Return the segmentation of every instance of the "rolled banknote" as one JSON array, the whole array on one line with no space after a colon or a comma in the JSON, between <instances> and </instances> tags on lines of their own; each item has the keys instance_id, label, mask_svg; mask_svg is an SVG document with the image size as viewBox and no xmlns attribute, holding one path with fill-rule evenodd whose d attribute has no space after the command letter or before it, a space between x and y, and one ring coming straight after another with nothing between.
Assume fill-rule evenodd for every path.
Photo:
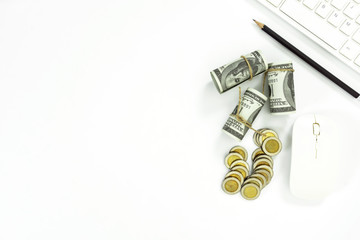
<instances>
[{"instance_id":1,"label":"rolled banknote","mask_svg":"<svg viewBox=\"0 0 360 240\"><path fill-rule=\"evenodd\" d=\"M287 114L292 113L296 111L295 99L294 80L294 75L293 71L287 71L287 69L293 69L293 66L291 62L287 62L285 63L275 63L269 64L269 72L267 74L267 80L269 87L269 97L270 113L279 115L282 114ZM272 69L279 69L279 71L270 71Z\"/></svg>"},{"instance_id":2,"label":"rolled banknote","mask_svg":"<svg viewBox=\"0 0 360 240\"><path fill-rule=\"evenodd\" d=\"M266 96L258 91L252 88L248 88L245 92L242 98L239 112L238 116L249 123L252 124L255 119L261 110L267 100ZM228 119L223 127L223 131L230 136L240 141L242 140L249 128L245 124L241 122L236 118L237 110L238 106L236 106L234 110Z\"/></svg>"},{"instance_id":3,"label":"rolled banknote","mask_svg":"<svg viewBox=\"0 0 360 240\"><path fill-rule=\"evenodd\" d=\"M248 65L244 58L240 57L240 58L230 63L220 67L210 72L211 76L216 87L220 94L236 86L245 81L250 79L250 70ZM267 63L259 50L258 50L244 56L247 60L250 65L252 72L253 77L267 70L268 66Z\"/></svg>"}]
</instances>

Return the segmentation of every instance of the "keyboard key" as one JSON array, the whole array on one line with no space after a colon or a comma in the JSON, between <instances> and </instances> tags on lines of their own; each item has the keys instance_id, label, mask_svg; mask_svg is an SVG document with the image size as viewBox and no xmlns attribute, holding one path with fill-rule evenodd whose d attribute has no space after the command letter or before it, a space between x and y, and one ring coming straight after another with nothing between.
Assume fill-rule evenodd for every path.
<instances>
[{"instance_id":1,"label":"keyboard key","mask_svg":"<svg viewBox=\"0 0 360 240\"><path fill-rule=\"evenodd\" d=\"M282 1L283 0L266 0L276 7L278 7Z\"/></svg>"},{"instance_id":2,"label":"keyboard key","mask_svg":"<svg viewBox=\"0 0 360 240\"><path fill-rule=\"evenodd\" d=\"M332 9L330 5L325 3L326 2L324 2L320 4L316 10L316 13L323 18L326 18L328 16Z\"/></svg>"},{"instance_id":3,"label":"keyboard key","mask_svg":"<svg viewBox=\"0 0 360 240\"><path fill-rule=\"evenodd\" d=\"M316 7L319 2L319 0L304 0L303 4L312 10Z\"/></svg>"},{"instance_id":4,"label":"keyboard key","mask_svg":"<svg viewBox=\"0 0 360 240\"><path fill-rule=\"evenodd\" d=\"M360 46L356 43L350 40L341 48L340 53L346 57L347 58L351 60L353 60L359 55L360 51Z\"/></svg>"},{"instance_id":5,"label":"keyboard key","mask_svg":"<svg viewBox=\"0 0 360 240\"><path fill-rule=\"evenodd\" d=\"M355 59L354 63L359 66L360 66L360 55Z\"/></svg>"},{"instance_id":6,"label":"keyboard key","mask_svg":"<svg viewBox=\"0 0 360 240\"><path fill-rule=\"evenodd\" d=\"M349 36L349 35L353 34L357 27L356 23L350 20L346 20L342 25L340 28L340 30L344 33Z\"/></svg>"},{"instance_id":7,"label":"keyboard key","mask_svg":"<svg viewBox=\"0 0 360 240\"><path fill-rule=\"evenodd\" d=\"M317 16L311 11L303 7L301 3L296 0L286 0L280 8L281 11L288 16L301 25L313 34L319 38L327 44L336 50L341 48L345 42L347 38L345 35L340 32L335 28L325 21Z\"/></svg>"},{"instance_id":8,"label":"keyboard key","mask_svg":"<svg viewBox=\"0 0 360 240\"><path fill-rule=\"evenodd\" d=\"M354 40L359 43L360 43L360 30L356 31L356 32L353 36L353 40Z\"/></svg>"},{"instance_id":9,"label":"keyboard key","mask_svg":"<svg viewBox=\"0 0 360 240\"><path fill-rule=\"evenodd\" d=\"M332 13L330 17L328 18L328 22L332 24L333 26L337 27L339 26L344 22L345 18L342 13L337 12L333 12L335 13Z\"/></svg>"},{"instance_id":10,"label":"keyboard key","mask_svg":"<svg viewBox=\"0 0 360 240\"><path fill-rule=\"evenodd\" d=\"M359 5L353 2L350 2L347 6L344 11L343 11L345 15L346 15L350 18L353 19L359 16L360 10Z\"/></svg>"},{"instance_id":11,"label":"keyboard key","mask_svg":"<svg viewBox=\"0 0 360 240\"><path fill-rule=\"evenodd\" d=\"M340 10L342 10L349 1L347 0L333 0L331 1L331 5L332 5L336 8Z\"/></svg>"}]
</instances>

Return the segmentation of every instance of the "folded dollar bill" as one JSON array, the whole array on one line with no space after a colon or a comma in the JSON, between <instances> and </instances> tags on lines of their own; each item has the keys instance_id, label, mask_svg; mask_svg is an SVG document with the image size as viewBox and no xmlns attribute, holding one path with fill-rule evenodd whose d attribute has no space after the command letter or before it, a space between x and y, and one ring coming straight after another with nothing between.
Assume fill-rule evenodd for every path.
<instances>
[{"instance_id":1,"label":"folded dollar bill","mask_svg":"<svg viewBox=\"0 0 360 240\"><path fill-rule=\"evenodd\" d=\"M250 70L248 64L250 65L252 72L253 77L267 70L268 66L267 63L259 50L244 56L247 59L248 63L242 57L230 63L220 67L210 72L211 76L216 87L220 94L236 86L245 81L250 79Z\"/></svg>"},{"instance_id":2,"label":"folded dollar bill","mask_svg":"<svg viewBox=\"0 0 360 240\"><path fill-rule=\"evenodd\" d=\"M292 70L294 65L290 62L286 62L284 63L273 63L269 64L269 71L267 74L267 80L269 88L270 94L269 92L269 97L270 113L275 114L287 114L292 113L296 111L295 99L294 78L294 74ZM270 70L273 69L273 71Z\"/></svg>"},{"instance_id":3,"label":"folded dollar bill","mask_svg":"<svg viewBox=\"0 0 360 240\"><path fill-rule=\"evenodd\" d=\"M239 112L238 116L249 123L252 124L255 119L261 110L267 100L266 96L260 92L252 88L248 88L245 92L242 98ZM236 116L238 107L237 105L234 110L228 119L223 127L223 131L230 136L240 141L242 140L249 128L245 124L238 120Z\"/></svg>"}]
</instances>

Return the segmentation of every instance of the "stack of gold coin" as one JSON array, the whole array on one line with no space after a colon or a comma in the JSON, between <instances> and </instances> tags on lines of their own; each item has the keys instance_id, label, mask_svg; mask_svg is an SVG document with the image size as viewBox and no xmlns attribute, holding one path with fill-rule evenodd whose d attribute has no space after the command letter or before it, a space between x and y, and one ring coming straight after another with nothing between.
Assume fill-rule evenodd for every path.
<instances>
[{"instance_id":1,"label":"stack of gold coin","mask_svg":"<svg viewBox=\"0 0 360 240\"><path fill-rule=\"evenodd\" d=\"M241 186L244 182L245 178L247 178L249 174L250 168L249 164L246 161L248 157L248 153L247 153L246 149L240 146L236 146L231 148L229 152L225 158L225 163L226 167L230 170L226 175L223 181L222 186L225 193L231 194L235 194L240 192Z\"/></svg>"},{"instance_id":2,"label":"stack of gold coin","mask_svg":"<svg viewBox=\"0 0 360 240\"><path fill-rule=\"evenodd\" d=\"M272 158L269 156L265 154L261 154L259 155L253 159L253 168L252 175L258 174L262 175L265 179L266 180L264 186L268 185L272 178L273 174L273 167L274 163Z\"/></svg>"},{"instance_id":3,"label":"stack of gold coin","mask_svg":"<svg viewBox=\"0 0 360 240\"><path fill-rule=\"evenodd\" d=\"M263 128L254 133L253 138L254 143L260 148L264 140L268 137L277 137L278 139L278 134L274 131L268 128Z\"/></svg>"},{"instance_id":4,"label":"stack of gold coin","mask_svg":"<svg viewBox=\"0 0 360 240\"><path fill-rule=\"evenodd\" d=\"M260 148L255 149L251 156L252 162L252 174L247 177L244 182L240 190L243 197L248 200L253 200L259 197L262 189L269 184L273 176L273 170L274 162L272 157L278 154L282 150L282 145L277 133L273 130L268 128L264 128L257 131L253 136L254 143Z\"/></svg>"},{"instance_id":5,"label":"stack of gold coin","mask_svg":"<svg viewBox=\"0 0 360 240\"><path fill-rule=\"evenodd\" d=\"M265 154L262 150L261 148L258 148L253 151L255 152L253 152L251 157L252 161L259 155L261 154Z\"/></svg>"},{"instance_id":6,"label":"stack of gold coin","mask_svg":"<svg viewBox=\"0 0 360 240\"><path fill-rule=\"evenodd\" d=\"M269 184L273 176L273 170L274 162L272 157L276 155L281 151L282 147L281 141L279 140L278 135L275 131L268 128L264 128L257 131L253 137L255 144L260 147L255 149L251 156L252 164L252 173L250 174L250 167L247 161L248 155L246 149L240 146L236 146L230 149L229 153L225 156L225 165L230 170L226 175L221 186L225 192L229 194L235 194L240 192L243 197L248 200L253 200L258 198L263 188Z\"/></svg>"},{"instance_id":7,"label":"stack of gold coin","mask_svg":"<svg viewBox=\"0 0 360 240\"><path fill-rule=\"evenodd\" d=\"M273 130L268 128L263 128L254 133L253 138L255 144L261 148L261 149L266 155L273 156L277 155L282 149L282 144L279 138L277 133Z\"/></svg>"},{"instance_id":8,"label":"stack of gold coin","mask_svg":"<svg viewBox=\"0 0 360 240\"><path fill-rule=\"evenodd\" d=\"M249 200L253 200L257 198L260 194L261 190L267 185L268 185L272 178L273 174L273 159L269 156L264 153L259 147L252 153L253 169L252 174L247 177L244 182L241 188L241 194L245 199Z\"/></svg>"}]
</instances>

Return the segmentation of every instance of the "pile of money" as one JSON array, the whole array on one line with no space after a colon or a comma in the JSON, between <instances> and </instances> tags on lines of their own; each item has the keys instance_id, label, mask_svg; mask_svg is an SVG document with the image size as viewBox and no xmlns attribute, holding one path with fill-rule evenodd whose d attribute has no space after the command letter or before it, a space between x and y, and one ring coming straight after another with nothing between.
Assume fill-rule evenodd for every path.
<instances>
[{"instance_id":1,"label":"pile of money","mask_svg":"<svg viewBox=\"0 0 360 240\"><path fill-rule=\"evenodd\" d=\"M266 96L258 91L252 88L248 88L245 92L242 98L239 112L238 116L250 124L252 124L255 119L261 110L267 100ZM223 127L223 131L230 136L234 138L240 142L244 137L249 128L243 123L238 120L236 116L238 108L238 104L230 115Z\"/></svg>"},{"instance_id":2,"label":"pile of money","mask_svg":"<svg viewBox=\"0 0 360 240\"><path fill-rule=\"evenodd\" d=\"M279 63L275 64L273 63L269 64L269 69L266 78L269 88L269 97L270 113L277 115L284 114L294 113L296 110L295 99L294 80L293 65L290 61L285 63Z\"/></svg>"},{"instance_id":3,"label":"pile of money","mask_svg":"<svg viewBox=\"0 0 360 240\"><path fill-rule=\"evenodd\" d=\"M245 148L241 146L236 146L230 149L229 153L225 156L225 165L229 170L222 183L222 187L225 192L229 194L235 194L240 192L245 199L252 200L258 198L262 190L271 180L273 176L273 157L280 153L282 149L282 144L277 133L273 130L268 128L259 129L257 131L253 128L252 124L268 99L264 94L265 81L268 81L270 105L270 112L273 114L288 114L296 111L293 70L292 62L272 63L268 65L260 51L254 51L210 72L213 81L219 93L222 93L260 74L265 72L263 80L263 89L262 93L252 88L248 88L240 99L238 104L230 115L223 127L225 133L239 141L243 139L249 128L255 131L253 138L254 142L258 147L251 155L252 163L252 170L247 160L248 154Z\"/></svg>"},{"instance_id":4,"label":"pile of money","mask_svg":"<svg viewBox=\"0 0 360 240\"><path fill-rule=\"evenodd\" d=\"M242 57L230 63L220 67L210 72L213 81L219 93L222 93L232 88L245 81L251 79L251 73L253 77L260 74L268 69L268 65L260 51L255 51ZM249 69L249 64L250 66L251 69Z\"/></svg>"},{"instance_id":5,"label":"pile of money","mask_svg":"<svg viewBox=\"0 0 360 240\"><path fill-rule=\"evenodd\" d=\"M240 146L236 146L231 148L229 152L225 158L225 165L230 171L226 175L223 181L222 186L225 193L231 194L235 194L239 192L244 181L249 175L250 167L247 162L248 154L245 148Z\"/></svg>"},{"instance_id":6,"label":"pile of money","mask_svg":"<svg viewBox=\"0 0 360 240\"><path fill-rule=\"evenodd\" d=\"M273 130L268 128L258 129L253 136L254 142L259 148L255 149L251 155L252 163L252 171L250 171L250 167L247 161L248 154L245 148L240 146L236 146L230 149L229 153L225 156L225 165L230 170L226 175L221 186L225 192L229 194L235 194L240 192L243 197L248 200L253 200L258 198L263 188L269 184L274 174L273 170L274 162L272 157L278 154L281 150L281 143L277 133Z\"/></svg>"}]
</instances>

